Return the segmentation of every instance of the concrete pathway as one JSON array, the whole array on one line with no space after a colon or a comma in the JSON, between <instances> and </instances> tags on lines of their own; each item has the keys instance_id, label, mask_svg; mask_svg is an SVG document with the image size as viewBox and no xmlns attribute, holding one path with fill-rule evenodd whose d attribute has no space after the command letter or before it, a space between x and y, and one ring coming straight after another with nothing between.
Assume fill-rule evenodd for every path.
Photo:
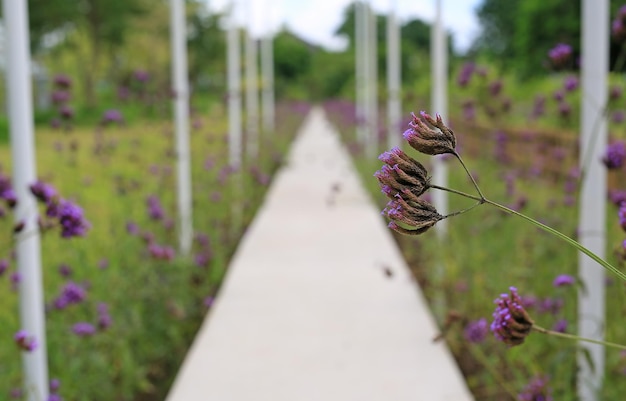
<instances>
[{"instance_id":1,"label":"concrete pathway","mask_svg":"<svg viewBox=\"0 0 626 401\"><path fill-rule=\"evenodd\" d=\"M445 344L431 342L437 333L434 321L380 213L363 190L346 152L320 109L314 109L308 117L292 147L288 163L276 176L263 205L239 246L214 306L197 335L167 399L173 401L463 401L472 399L458 368ZM385 276L384 266L395 272L392 277Z\"/></svg>"}]
</instances>

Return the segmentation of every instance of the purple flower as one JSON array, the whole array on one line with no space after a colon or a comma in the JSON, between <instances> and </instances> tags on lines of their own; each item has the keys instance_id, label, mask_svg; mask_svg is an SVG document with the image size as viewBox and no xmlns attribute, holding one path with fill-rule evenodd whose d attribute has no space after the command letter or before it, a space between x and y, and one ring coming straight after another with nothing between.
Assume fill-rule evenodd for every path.
<instances>
[{"instance_id":1,"label":"purple flower","mask_svg":"<svg viewBox=\"0 0 626 401\"><path fill-rule=\"evenodd\" d=\"M496 96L501 92L503 85L502 81L501 80L497 80L490 83L488 89L490 94L495 97Z\"/></svg>"},{"instance_id":2,"label":"purple flower","mask_svg":"<svg viewBox=\"0 0 626 401\"><path fill-rule=\"evenodd\" d=\"M0 276L2 276L7 270L9 266L9 264L8 260L4 259L0 259Z\"/></svg>"},{"instance_id":3,"label":"purple flower","mask_svg":"<svg viewBox=\"0 0 626 401\"><path fill-rule=\"evenodd\" d=\"M71 97L69 92L65 90L57 90L53 92L52 91L51 98L52 103L59 105L59 104L63 104L69 101Z\"/></svg>"},{"instance_id":4,"label":"purple flower","mask_svg":"<svg viewBox=\"0 0 626 401\"><path fill-rule=\"evenodd\" d=\"M63 401L62 397L60 395L56 394L50 394L48 397L47 401Z\"/></svg>"},{"instance_id":5,"label":"purple flower","mask_svg":"<svg viewBox=\"0 0 626 401\"><path fill-rule=\"evenodd\" d=\"M610 88L609 96L611 100L615 100L619 99L622 95L622 88L619 86L615 85Z\"/></svg>"},{"instance_id":6,"label":"purple flower","mask_svg":"<svg viewBox=\"0 0 626 401\"><path fill-rule=\"evenodd\" d=\"M61 264L59 267L59 274L63 277L68 277L72 275L72 271L71 267L66 264Z\"/></svg>"},{"instance_id":7,"label":"purple flower","mask_svg":"<svg viewBox=\"0 0 626 401\"><path fill-rule=\"evenodd\" d=\"M203 305L208 308L211 307L214 302L214 297L212 296L206 296L203 301Z\"/></svg>"},{"instance_id":8,"label":"purple flower","mask_svg":"<svg viewBox=\"0 0 626 401\"><path fill-rule=\"evenodd\" d=\"M131 235L137 235L140 233L139 228L137 224L131 221L130 221L126 223L126 228L127 232Z\"/></svg>"},{"instance_id":9,"label":"purple flower","mask_svg":"<svg viewBox=\"0 0 626 401\"><path fill-rule=\"evenodd\" d=\"M563 68L567 66L570 62L573 54L573 50L571 46L563 43L559 43L553 48L548 52L548 56L553 67L557 69Z\"/></svg>"},{"instance_id":10,"label":"purple flower","mask_svg":"<svg viewBox=\"0 0 626 401\"><path fill-rule=\"evenodd\" d=\"M558 276L554 279L553 284L554 287L558 287L569 286L575 284L576 280L573 276L565 274L563 274Z\"/></svg>"},{"instance_id":11,"label":"purple flower","mask_svg":"<svg viewBox=\"0 0 626 401\"><path fill-rule=\"evenodd\" d=\"M133 74L134 79L141 83L145 83L145 82L149 81L150 77L150 73L144 70L136 70Z\"/></svg>"},{"instance_id":12,"label":"purple flower","mask_svg":"<svg viewBox=\"0 0 626 401\"><path fill-rule=\"evenodd\" d=\"M626 116L623 110L615 110L611 115L611 121L614 123L619 124L623 122L626 118Z\"/></svg>"},{"instance_id":13,"label":"purple flower","mask_svg":"<svg viewBox=\"0 0 626 401\"><path fill-rule=\"evenodd\" d=\"M57 211L60 224L61 224L61 236L64 238L69 238L77 236L84 236L89 227L89 223L84 218L82 208L72 202L65 200L61 200Z\"/></svg>"},{"instance_id":14,"label":"purple flower","mask_svg":"<svg viewBox=\"0 0 626 401\"><path fill-rule=\"evenodd\" d=\"M554 325L552 330L557 332L564 333L565 333L567 329L568 323L566 319L559 319Z\"/></svg>"},{"instance_id":15,"label":"purple flower","mask_svg":"<svg viewBox=\"0 0 626 401\"><path fill-rule=\"evenodd\" d=\"M28 332L24 330L20 330L14 334L14 340L15 342L21 350L25 351L30 352L37 348L38 344L35 338L28 333Z\"/></svg>"},{"instance_id":16,"label":"purple flower","mask_svg":"<svg viewBox=\"0 0 626 401\"><path fill-rule=\"evenodd\" d=\"M457 78L457 82L460 87L466 87L469 83L475 71L475 64L472 62L467 62L465 63L464 63L461 69Z\"/></svg>"},{"instance_id":17,"label":"purple flower","mask_svg":"<svg viewBox=\"0 0 626 401\"><path fill-rule=\"evenodd\" d=\"M59 390L60 386L60 382L59 379L54 378L50 380L49 387L50 392L55 393Z\"/></svg>"},{"instance_id":18,"label":"purple flower","mask_svg":"<svg viewBox=\"0 0 626 401\"><path fill-rule=\"evenodd\" d=\"M156 220L160 220L164 218L165 214L163 209L159 200L156 196L152 195L148 197L146 202L148 207L148 213L151 219Z\"/></svg>"},{"instance_id":19,"label":"purple flower","mask_svg":"<svg viewBox=\"0 0 626 401\"><path fill-rule=\"evenodd\" d=\"M53 306L57 309L63 309L68 306L72 304L77 304L82 302L86 298L87 294L85 289L81 286L73 282L67 282L63 288L60 295L53 301Z\"/></svg>"},{"instance_id":20,"label":"purple flower","mask_svg":"<svg viewBox=\"0 0 626 401\"><path fill-rule=\"evenodd\" d=\"M570 75L565 78L564 83L564 88L566 92L571 92L577 89L579 84L579 81L577 77L573 75Z\"/></svg>"},{"instance_id":21,"label":"purple flower","mask_svg":"<svg viewBox=\"0 0 626 401\"><path fill-rule=\"evenodd\" d=\"M110 109L105 111L102 117L101 122L103 125L114 123L120 124L124 122L123 116L122 115L120 111L116 109Z\"/></svg>"},{"instance_id":22,"label":"purple flower","mask_svg":"<svg viewBox=\"0 0 626 401\"><path fill-rule=\"evenodd\" d=\"M55 76L53 81L55 86L56 86L60 88L66 89L70 87L72 83L71 78L66 75L62 74L59 74Z\"/></svg>"},{"instance_id":23,"label":"purple flower","mask_svg":"<svg viewBox=\"0 0 626 401\"><path fill-rule=\"evenodd\" d=\"M30 186L31 193L40 201L44 203L50 202L57 194L56 189L51 185L39 180Z\"/></svg>"},{"instance_id":24,"label":"purple flower","mask_svg":"<svg viewBox=\"0 0 626 401\"><path fill-rule=\"evenodd\" d=\"M537 307L537 313L549 313L553 315L556 315L560 313L564 305L563 299L557 298L552 298L548 297L540 301Z\"/></svg>"},{"instance_id":25,"label":"purple flower","mask_svg":"<svg viewBox=\"0 0 626 401\"><path fill-rule=\"evenodd\" d=\"M60 108L59 112L60 116L65 120L71 120L74 116L74 110L68 105L64 105Z\"/></svg>"},{"instance_id":26,"label":"purple flower","mask_svg":"<svg viewBox=\"0 0 626 401\"><path fill-rule=\"evenodd\" d=\"M519 401L552 401L551 390L548 386L548 377L536 376L538 377L533 378L529 383L518 396Z\"/></svg>"},{"instance_id":27,"label":"purple flower","mask_svg":"<svg viewBox=\"0 0 626 401\"><path fill-rule=\"evenodd\" d=\"M77 336L82 337L90 336L96 333L96 329L95 328L92 324L85 322L80 322L75 324L72 328L72 332L77 335Z\"/></svg>"},{"instance_id":28,"label":"purple flower","mask_svg":"<svg viewBox=\"0 0 626 401\"><path fill-rule=\"evenodd\" d=\"M97 307L98 319L97 325L100 330L105 330L110 327L112 323L112 319L108 311L108 305L105 303L99 303Z\"/></svg>"},{"instance_id":29,"label":"purple flower","mask_svg":"<svg viewBox=\"0 0 626 401\"><path fill-rule=\"evenodd\" d=\"M530 334L534 323L524 308L522 300L515 287L510 287L508 294L502 294L494 301L496 308L493 314L494 319L490 327L496 338L511 346L519 345L523 343L525 338Z\"/></svg>"},{"instance_id":30,"label":"purple flower","mask_svg":"<svg viewBox=\"0 0 626 401\"><path fill-rule=\"evenodd\" d=\"M618 214L620 225L622 229L626 231L626 202L622 202L619 207Z\"/></svg>"},{"instance_id":31,"label":"purple flower","mask_svg":"<svg viewBox=\"0 0 626 401\"><path fill-rule=\"evenodd\" d=\"M465 328L464 332L464 336L466 340L472 343L480 343L484 341L486 337L489 330L488 324L486 318L481 318L481 319L474 321L468 323Z\"/></svg>"},{"instance_id":32,"label":"purple flower","mask_svg":"<svg viewBox=\"0 0 626 401\"><path fill-rule=\"evenodd\" d=\"M626 144L622 141L615 141L607 146L606 153L602 161L608 169L617 169L621 168L623 164L626 157Z\"/></svg>"}]
</instances>

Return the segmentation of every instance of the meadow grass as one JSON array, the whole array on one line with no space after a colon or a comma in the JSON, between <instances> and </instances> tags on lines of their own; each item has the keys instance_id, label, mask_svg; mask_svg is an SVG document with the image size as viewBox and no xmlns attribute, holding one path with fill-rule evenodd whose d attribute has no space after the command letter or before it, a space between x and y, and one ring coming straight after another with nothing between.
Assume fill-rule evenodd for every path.
<instances>
[{"instance_id":1,"label":"meadow grass","mask_svg":"<svg viewBox=\"0 0 626 401\"><path fill-rule=\"evenodd\" d=\"M56 229L44 233L42 240L50 377L61 380L60 395L69 400L162 400L208 308L204 301L215 295L239 240L262 200L272 174L280 165L290 142L303 117L302 108L296 111L292 105L284 104L277 108L277 131L263 134L259 161L247 161L236 173L228 167L227 126L223 109L215 104L206 114L197 116L191 135L194 228L196 237L191 257L178 256L171 261L156 258L150 252L145 236L150 235L155 244L177 248L175 183L176 171L172 123L166 120L138 120L127 126L98 128L79 127L67 132L38 127L36 135L39 178L53 184L64 198L73 200L82 207L91 227L85 238L61 239ZM16 269L13 259L8 273L1 277L0 338L4 339L0 350L0 399L8 398L11 390L22 385L20 352L11 339L19 327L16 292L7 276ZM72 334L72 326L78 322L96 323L97 305L102 302L108 305L113 325L91 336L81 337ZM87 290L87 300L60 310L51 306L67 281L76 282ZM0 236L1 258L10 258L12 221L9 215L1 223L5 228ZM165 217L159 220L148 217L146 202L147 196L156 196L163 206ZM3 173L10 173L10 149L3 145L0 149ZM139 226L140 234L132 235L127 232L128 221ZM63 263L73 271L68 278L58 273Z\"/></svg>"}]
</instances>

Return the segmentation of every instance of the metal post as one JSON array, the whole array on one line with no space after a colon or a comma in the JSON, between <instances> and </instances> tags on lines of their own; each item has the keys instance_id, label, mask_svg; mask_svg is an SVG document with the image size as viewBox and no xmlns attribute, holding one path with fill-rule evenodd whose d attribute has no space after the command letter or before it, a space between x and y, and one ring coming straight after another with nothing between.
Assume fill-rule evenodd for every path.
<instances>
[{"instance_id":1,"label":"metal post","mask_svg":"<svg viewBox=\"0 0 626 401\"><path fill-rule=\"evenodd\" d=\"M365 121L366 111L366 92L365 87L366 75L364 59L365 45L366 47L364 19L363 16L365 12L365 2L363 0L354 2L355 34L355 70L356 74L355 89L356 100L355 104L356 108L356 139L360 145L364 145L366 133Z\"/></svg>"},{"instance_id":2,"label":"metal post","mask_svg":"<svg viewBox=\"0 0 626 401\"><path fill-rule=\"evenodd\" d=\"M401 146L402 131L400 126L401 122L401 77L400 54L400 28L396 18L396 1L392 0L387 22L387 71L388 103L388 121L387 146L389 149Z\"/></svg>"},{"instance_id":3,"label":"metal post","mask_svg":"<svg viewBox=\"0 0 626 401\"><path fill-rule=\"evenodd\" d=\"M34 143L32 92L30 77L31 67L27 4L26 0L3 1L3 8L6 37L6 81L7 87L12 157L13 161L13 184L18 202L15 211L16 222L24 222L24 230L18 235L15 247L18 271L21 276L19 287L19 308L21 328L34 336L38 345L32 352L23 352L24 386L28 401L40 401L48 398L48 375L43 288L41 266L40 236L37 222L38 216L36 202L28 187L36 181L36 165Z\"/></svg>"},{"instance_id":4,"label":"metal post","mask_svg":"<svg viewBox=\"0 0 626 401\"><path fill-rule=\"evenodd\" d=\"M189 136L189 86L187 72L186 26L185 4L184 0L170 0L171 16L170 22L171 28L172 76L173 90L175 95L174 102L176 146L177 155L178 201L178 208L180 225L179 238L180 251L184 255L188 255L191 250L193 232L192 223L192 205L191 182Z\"/></svg>"},{"instance_id":5,"label":"metal post","mask_svg":"<svg viewBox=\"0 0 626 401\"><path fill-rule=\"evenodd\" d=\"M377 27L377 17L373 8L369 7L368 19L369 29L369 58L368 62L369 66L369 96L368 117L369 133L367 154L370 159L377 157L378 143L378 72L377 64L378 60L377 56L378 52Z\"/></svg>"},{"instance_id":6,"label":"metal post","mask_svg":"<svg viewBox=\"0 0 626 401\"><path fill-rule=\"evenodd\" d=\"M261 42L261 54L263 85L262 101L263 119L263 128L266 132L270 132L274 131L275 121L274 76L273 55L273 35L271 29L271 15L268 15L267 19L268 23L267 31ZM265 4L269 14L271 14L271 9L270 4Z\"/></svg>"},{"instance_id":7,"label":"metal post","mask_svg":"<svg viewBox=\"0 0 626 401\"><path fill-rule=\"evenodd\" d=\"M239 31L235 20L236 12L236 2L232 1L230 7L229 23L227 41L227 63L228 69L227 73L228 89L228 105L229 127L229 165L237 170L241 166L241 143L242 131L241 108L241 71Z\"/></svg>"},{"instance_id":8,"label":"metal post","mask_svg":"<svg viewBox=\"0 0 626 401\"><path fill-rule=\"evenodd\" d=\"M602 108L606 105L607 97L608 51L609 14L607 0L583 0L582 43L581 68L582 76L581 123L581 164L590 159L589 165L580 167L586 169L581 187L579 217L579 240L583 245L604 259L606 246L606 169L600 162L607 143L607 127ZM584 285L578 292L578 328L580 336L600 340L604 339L605 313L605 275L604 270L584 254L579 253L579 276ZM588 352L588 356L593 364L593 368L584 353L578 353L578 398L583 401L599 401L604 373L605 355L603 346L584 343L580 343Z\"/></svg>"},{"instance_id":9,"label":"metal post","mask_svg":"<svg viewBox=\"0 0 626 401\"><path fill-rule=\"evenodd\" d=\"M248 5L248 27L246 30L246 44L245 48L246 56L245 70L246 74L246 130L247 134L246 143L247 155L252 160L258 159L259 143L259 128L258 103L259 105L257 76L258 72L257 65L257 43L251 32L252 21L253 17L253 8L251 2Z\"/></svg>"},{"instance_id":10,"label":"metal post","mask_svg":"<svg viewBox=\"0 0 626 401\"><path fill-rule=\"evenodd\" d=\"M441 0L436 0L436 11L435 20L432 26L431 55L431 65L432 85L431 89L432 113L438 113L445 119L447 116L447 80L448 76L447 53L447 46L446 37L442 22L442 9ZM447 186L447 166L441 156L435 156L432 160L432 180L435 185L443 186ZM447 214L448 206L448 199L447 192L443 191L435 191L432 193L434 205L439 213L443 215ZM447 221L442 219L436 227L440 236L444 236L447 231Z\"/></svg>"}]
</instances>

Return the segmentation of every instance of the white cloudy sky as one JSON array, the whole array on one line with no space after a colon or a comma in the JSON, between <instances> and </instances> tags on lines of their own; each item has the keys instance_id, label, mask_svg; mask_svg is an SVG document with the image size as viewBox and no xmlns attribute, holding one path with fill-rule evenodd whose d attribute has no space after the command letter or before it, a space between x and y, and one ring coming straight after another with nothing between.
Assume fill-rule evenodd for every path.
<instances>
[{"instance_id":1,"label":"white cloudy sky","mask_svg":"<svg viewBox=\"0 0 626 401\"><path fill-rule=\"evenodd\" d=\"M285 25L305 39L332 49L341 48L342 44L339 39L333 37L333 33L342 20L342 13L345 8L353 0L235 0L240 24L250 25L253 32L258 35L264 32L270 27L275 30L281 25ZM474 13L475 8L483 0L442 0L444 21L446 28L453 32L457 49L464 50L469 45L479 29L477 20ZM368 0L377 13L386 13L394 2L399 18L403 21L418 17L428 21L433 19L435 7L435 0ZM211 8L217 10L224 10L231 0L207 0Z\"/></svg>"}]
</instances>

